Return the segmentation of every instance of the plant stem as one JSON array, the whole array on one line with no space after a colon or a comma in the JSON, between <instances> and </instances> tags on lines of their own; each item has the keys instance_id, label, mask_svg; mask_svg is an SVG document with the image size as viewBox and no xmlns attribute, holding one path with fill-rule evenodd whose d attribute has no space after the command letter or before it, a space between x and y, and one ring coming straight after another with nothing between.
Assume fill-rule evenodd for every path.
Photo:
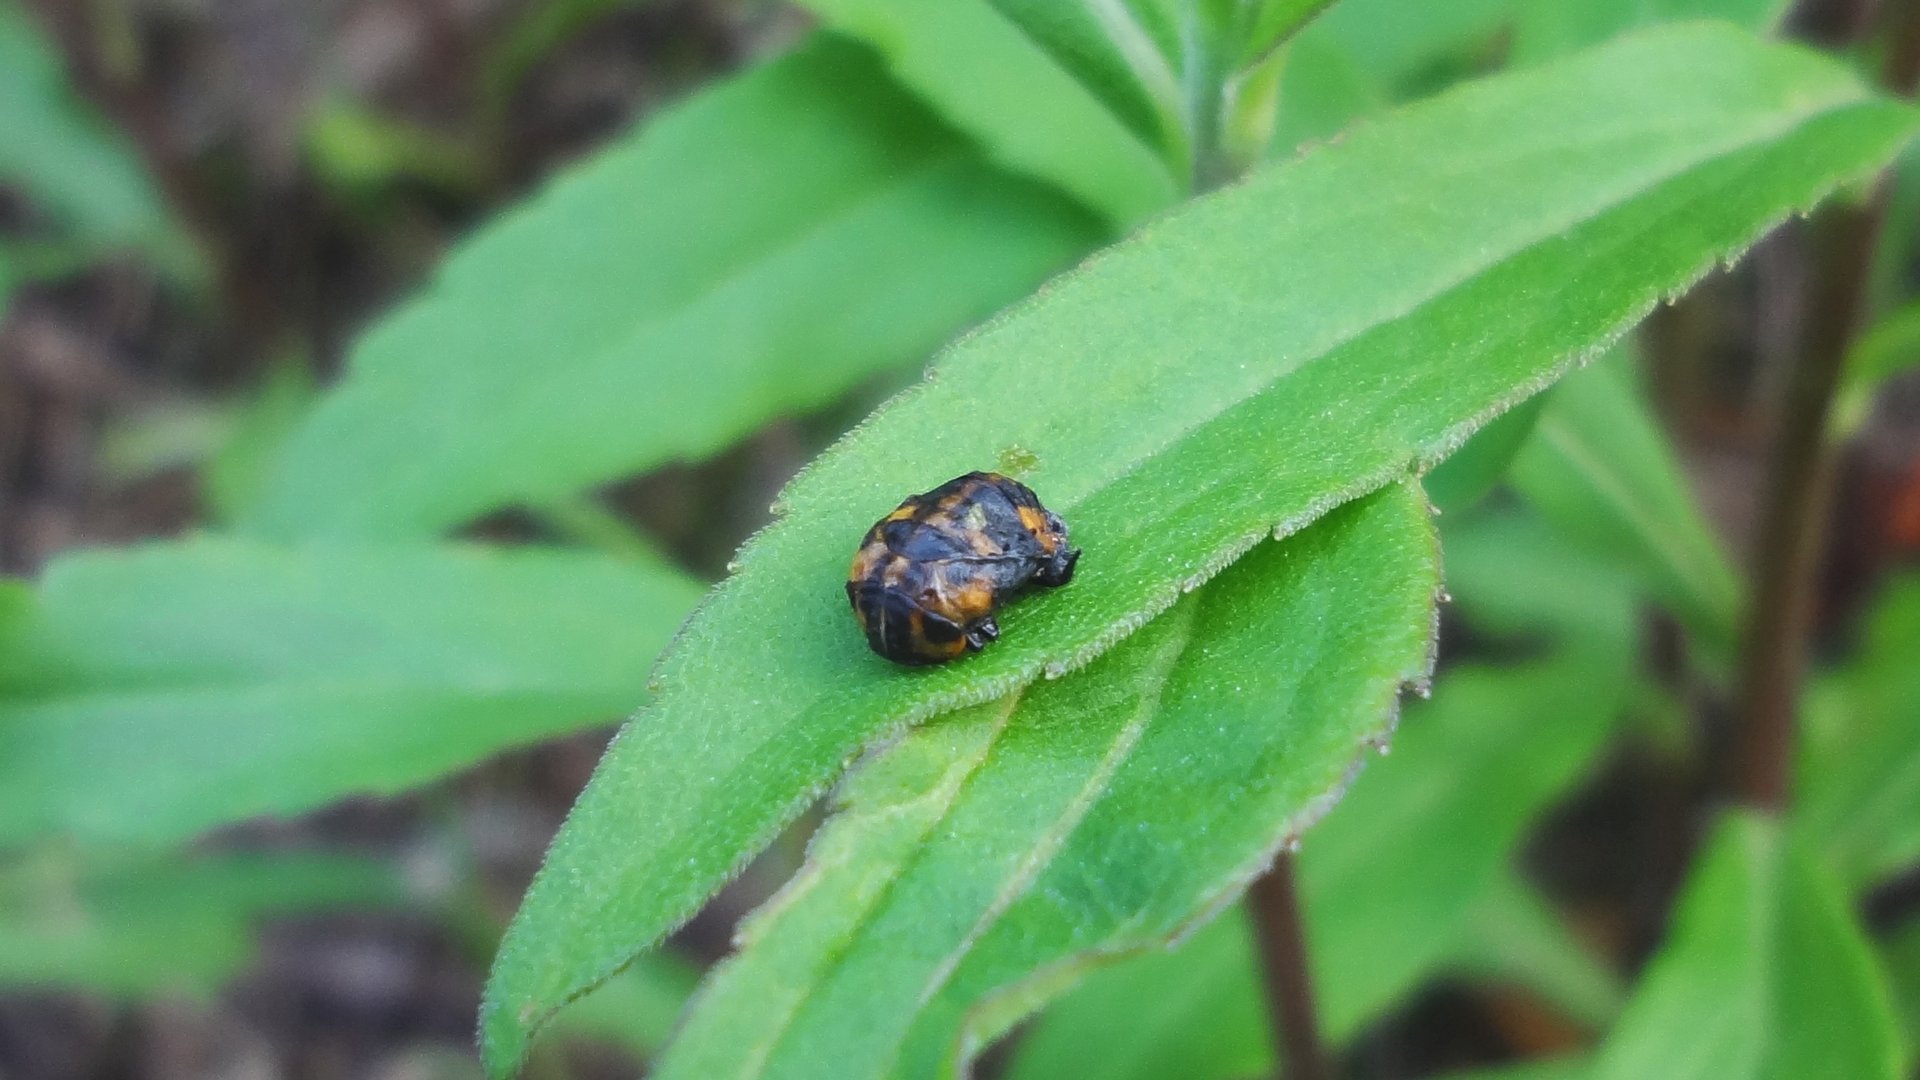
<instances>
[{"instance_id":1,"label":"plant stem","mask_svg":"<svg viewBox=\"0 0 1920 1080\"><path fill-rule=\"evenodd\" d=\"M1329 1080L1333 1075L1326 1050L1320 1035L1302 918L1295 881L1293 853L1282 851L1271 869L1252 884L1249 898L1263 970L1271 1026L1284 1077L1288 1080Z\"/></svg>"},{"instance_id":2,"label":"plant stem","mask_svg":"<svg viewBox=\"0 0 1920 1080\"><path fill-rule=\"evenodd\" d=\"M1779 430L1769 454L1754 575L1755 585L1744 634L1739 681L1739 720L1736 786L1742 803L1776 812L1787 804L1794 732L1831 494L1833 448L1827 441L1828 420L1846 356L1864 312L1868 282L1885 215L1887 191L1884 182L1864 204L1835 209L1815 221L1809 303L1796 357L1788 376ZM1885 83L1899 94L1910 95L1920 71L1920 5L1904 3L1890 6L1891 28Z\"/></svg>"}]
</instances>

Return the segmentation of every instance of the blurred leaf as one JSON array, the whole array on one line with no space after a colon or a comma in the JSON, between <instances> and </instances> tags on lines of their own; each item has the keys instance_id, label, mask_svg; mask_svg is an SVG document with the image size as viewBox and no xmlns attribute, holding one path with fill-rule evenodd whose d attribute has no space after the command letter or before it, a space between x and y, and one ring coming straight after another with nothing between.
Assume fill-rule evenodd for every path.
<instances>
[{"instance_id":1,"label":"blurred leaf","mask_svg":"<svg viewBox=\"0 0 1920 1080\"><path fill-rule=\"evenodd\" d=\"M244 400L233 410L222 444L206 465L203 478L203 493L216 519L230 524L239 520L262 499L277 452L313 406L317 392L310 366L290 359L273 366L251 398Z\"/></svg>"},{"instance_id":2,"label":"blurred leaf","mask_svg":"<svg viewBox=\"0 0 1920 1080\"><path fill-rule=\"evenodd\" d=\"M1483 511L1448 519L1444 531L1448 587L1468 623L1479 633L1498 638L1523 639L1545 638L1579 648L1583 653L1602 652L1616 655L1622 668L1631 667L1637 646L1637 616L1632 585L1619 569L1581 548L1533 514L1508 511Z\"/></svg>"},{"instance_id":3,"label":"blurred leaf","mask_svg":"<svg viewBox=\"0 0 1920 1080\"><path fill-rule=\"evenodd\" d=\"M1763 33L1775 27L1785 14L1791 0L1559 0L1522 2L1513 7L1516 15L1512 53L1515 62L1532 63L1596 44L1626 31L1662 22L1696 19L1721 19Z\"/></svg>"},{"instance_id":4,"label":"blurred leaf","mask_svg":"<svg viewBox=\"0 0 1920 1080\"><path fill-rule=\"evenodd\" d=\"M1461 667L1442 675L1430 704L1409 711L1391 756L1357 780L1350 800L1309 837L1300 859L1312 961L1324 1013L1332 1030L1351 1034L1374 1012L1402 996L1450 958L1486 892L1496 885L1515 847L1537 815L1582 777L1611 734L1626 681L1620 668L1603 654L1570 653L1515 668Z\"/></svg>"},{"instance_id":5,"label":"blurred leaf","mask_svg":"<svg viewBox=\"0 0 1920 1080\"><path fill-rule=\"evenodd\" d=\"M1043 1002L1090 964L1160 945L1213 915L1339 795L1359 756L1389 733L1401 685L1426 677L1439 556L1424 496L1407 484L1344 508L1293 540L1263 546L1075 678L1043 684L921 728L855 773L796 879L741 932L742 951L714 976L656 1073L662 1080L721 1076L922 1077L945 1073L958 1045L977 1046L982 1022L989 1038Z\"/></svg>"},{"instance_id":6,"label":"blurred leaf","mask_svg":"<svg viewBox=\"0 0 1920 1080\"><path fill-rule=\"evenodd\" d=\"M1571 538L1635 575L1647 593L1673 611L1692 633L1709 661L1724 667L1731 662L1741 599L1739 579L1692 495L1675 454L1634 385L1624 349L1611 358L1564 382L1545 410L1531 440L1514 461L1510 479L1529 503Z\"/></svg>"},{"instance_id":7,"label":"blurred leaf","mask_svg":"<svg viewBox=\"0 0 1920 1080\"><path fill-rule=\"evenodd\" d=\"M601 1039L627 1048L644 1059L651 1059L668 1041L701 975L694 967L670 955L657 951L638 958L634 964L555 1015L552 1030L559 1036Z\"/></svg>"},{"instance_id":8,"label":"blurred leaf","mask_svg":"<svg viewBox=\"0 0 1920 1080\"><path fill-rule=\"evenodd\" d=\"M1856 340L1848 357L1842 382L1832 416L1835 436L1844 438L1856 433L1867 421L1875 397L1884 383L1920 366L1920 302L1916 302L1882 318Z\"/></svg>"},{"instance_id":9,"label":"blurred leaf","mask_svg":"<svg viewBox=\"0 0 1920 1080\"><path fill-rule=\"evenodd\" d=\"M1537 395L1498 417L1476 432L1452 455L1437 465L1424 479L1424 484L1435 505L1445 512L1462 511L1482 499L1500 483L1515 456L1531 436L1543 408L1551 396L1550 392Z\"/></svg>"},{"instance_id":10,"label":"blurred leaf","mask_svg":"<svg viewBox=\"0 0 1920 1080\"><path fill-rule=\"evenodd\" d=\"M1593 950L1574 936L1564 919L1536 889L1509 869L1481 892L1447 963L1450 968L1469 975L1527 987L1564 1012L1569 1017L1595 1030L1603 1030L1616 1017L1626 997L1621 979L1594 955Z\"/></svg>"},{"instance_id":11,"label":"blurred leaf","mask_svg":"<svg viewBox=\"0 0 1920 1080\"><path fill-rule=\"evenodd\" d=\"M169 214L132 147L80 101L68 84L57 54L16 0L0 0L0 183L16 186L63 227L97 252L139 251L159 269L191 284L206 273L198 251Z\"/></svg>"},{"instance_id":12,"label":"blurred leaf","mask_svg":"<svg viewBox=\"0 0 1920 1080\"><path fill-rule=\"evenodd\" d=\"M1017 296L1098 240L1094 219L1049 191L1000 173L889 80L870 51L844 40L818 36L799 50L663 111L639 133L587 162L468 241L423 295L376 326L355 349L349 373L288 439L266 494L244 520L262 535L388 538L432 534L509 502L541 503L628 473L714 453L773 417L824 405L870 374L917 359L958 330Z\"/></svg>"},{"instance_id":13,"label":"blurred leaf","mask_svg":"<svg viewBox=\"0 0 1920 1080\"><path fill-rule=\"evenodd\" d=\"M1904 1075L1912 1076L1920 1048L1920 920L1909 918L1905 923L1876 945L1880 964L1893 999L1897 1022L1904 1036L1903 1042L1906 1049Z\"/></svg>"},{"instance_id":14,"label":"blurred leaf","mask_svg":"<svg viewBox=\"0 0 1920 1080\"><path fill-rule=\"evenodd\" d=\"M883 53L893 74L952 123L974 138L996 163L1021 174L1053 183L1122 229L1174 202L1179 190L1156 150L1138 140L1100 101L985 0L802 0L802 4L833 28L859 37Z\"/></svg>"},{"instance_id":15,"label":"blurred leaf","mask_svg":"<svg viewBox=\"0 0 1920 1080\"><path fill-rule=\"evenodd\" d=\"M1267 1074L1274 1061L1263 986L1254 959L1251 928L1243 908L1236 906L1170 951L1150 952L1095 971L1043 1015L1019 1040L1006 1080L1238 1080Z\"/></svg>"},{"instance_id":16,"label":"blurred leaf","mask_svg":"<svg viewBox=\"0 0 1920 1080\"><path fill-rule=\"evenodd\" d=\"M503 109L528 72L570 38L584 31L596 21L618 11L642 7L656 0L541 0L520 8L517 17L498 38L496 44L486 58L481 75L481 83L488 108L497 111Z\"/></svg>"},{"instance_id":17,"label":"blurred leaf","mask_svg":"<svg viewBox=\"0 0 1920 1080\"><path fill-rule=\"evenodd\" d=\"M1175 176L1202 188L1232 177L1232 170L1220 161L1225 123L1247 68L1261 62L1323 7L1329 0L1259 0L1254 4L1196 0L991 0L994 7L1098 97L1144 144L1156 148Z\"/></svg>"},{"instance_id":18,"label":"blurred leaf","mask_svg":"<svg viewBox=\"0 0 1920 1080\"><path fill-rule=\"evenodd\" d=\"M1563 1057L1522 1062L1462 1072L1445 1074L1437 1080L1584 1080L1591 1075L1592 1064L1586 1058Z\"/></svg>"},{"instance_id":19,"label":"blurred leaf","mask_svg":"<svg viewBox=\"0 0 1920 1080\"><path fill-rule=\"evenodd\" d=\"M645 667L695 601L696 587L671 569L556 551L459 548L294 550L205 538L120 551L75 554L56 560L27 614L22 650L0 674L0 846L54 833L96 841L171 842L240 817L300 812L351 793L400 791L513 746L616 717L642 698Z\"/></svg>"},{"instance_id":20,"label":"blurred leaf","mask_svg":"<svg viewBox=\"0 0 1920 1080\"><path fill-rule=\"evenodd\" d=\"M1680 900L1666 942L1650 964L1620 1020L1599 1053L1591 1075L1598 1080L1691 1080L1824 1080L1896 1080L1901 1058L1888 1000L1867 945L1836 884L1770 818L1735 811L1716 830Z\"/></svg>"},{"instance_id":21,"label":"blurred leaf","mask_svg":"<svg viewBox=\"0 0 1920 1080\"><path fill-rule=\"evenodd\" d=\"M316 107L305 121L304 144L307 160L332 193L364 197L404 179L452 192L470 192L482 182L481 165L467 145L426 125L384 114L351 101L335 100Z\"/></svg>"},{"instance_id":22,"label":"blurred leaf","mask_svg":"<svg viewBox=\"0 0 1920 1080\"><path fill-rule=\"evenodd\" d=\"M1812 698L1803 735L1795 821L1804 840L1851 889L1865 887L1920 860L1920 661L1920 577L1909 576L1890 585L1870 620L1861 653L1819 686Z\"/></svg>"},{"instance_id":23,"label":"blurred leaf","mask_svg":"<svg viewBox=\"0 0 1920 1080\"><path fill-rule=\"evenodd\" d=\"M1808 51L1760 44L1727 29L1698 27L1642 36L1553 68L1491 80L1370 126L1322 152L1265 172L1168 216L948 351L928 382L898 398L795 479L780 499L781 518L742 549L736 573L689 624L656 672L657 697L611 749L554 846L498 956L485 1017L487 1055L498 1070L518 1058L529 1027L681 922L866 746L930 716L998 698L1043 674L1081 667L1270 533L1290 534L1328 509L1442 458L1479 424L1534 392L1793 209L1885 157L1913 128L1911 111L1873 98L1843 69ZM903 495L1017 452L1037 464L1032 477L1089 552L1072 587L1027 599L1002 619L1005 638L965 664L904 671L861 649L839 586L857 537Z\"/></svg>"},{"instance_id":24,"label":"blurred leaf","mask_svg":"<svg viewBox=\"0 0 1920 1080\"><path fill-rule=\"evenodd\" d=\"M91 991L125 998L174 993L203 997L212 994L254 959L256 924L266 916L399 902L402 892L391 871L379 862L317 855L185 857L175 855L162 862L89 872L77 879L63 867L39 860L0 869L0 986Z\"/></svg>"}]
</instances>

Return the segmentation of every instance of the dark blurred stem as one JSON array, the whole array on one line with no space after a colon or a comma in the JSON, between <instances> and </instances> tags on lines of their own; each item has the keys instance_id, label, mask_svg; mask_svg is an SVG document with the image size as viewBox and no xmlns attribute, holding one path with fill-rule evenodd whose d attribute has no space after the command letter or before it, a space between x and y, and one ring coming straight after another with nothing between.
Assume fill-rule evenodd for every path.
<instances>
[{"instance_id":1,"label":"dark blurred stem","mask_svg":"<svg viewBox=\"0 0 1920 1080\"><path fill-rule=\"evenodd\" d=\"M1293 853L1282 852L1271 869L1251 885L1249 899L1263 970L1271 1026L1281 1065L1281 1075L1288 1080L1330 1080L1333 1074L1319 1028L1303 922L1295 881Z\"/></svg>"},{"instance_id":2,"label":"dark blurred stem","mask_svg":"<svg viewBox=\"0 0 1920 1080\"><path fill-rule=\"evenodd\" d=\"M1767 464L1754 573L1754 590L1744 634L1739 679L1739 720L1736 785L1742 803L1776 812L1787 804L1795 729L1831 494L1833 449L1826 437L1829 415L1848 352L1864 312L1867 287L1885 214L1886 192L1884 184L1862 205L1837 208L1818 217L1813 226L1809 302L1796 356L1788 376L1779 427ZM1885 84L1902 95L1911 95L1920 72L1920 3L1891 4Z\"/></svg>"}]
</instances>

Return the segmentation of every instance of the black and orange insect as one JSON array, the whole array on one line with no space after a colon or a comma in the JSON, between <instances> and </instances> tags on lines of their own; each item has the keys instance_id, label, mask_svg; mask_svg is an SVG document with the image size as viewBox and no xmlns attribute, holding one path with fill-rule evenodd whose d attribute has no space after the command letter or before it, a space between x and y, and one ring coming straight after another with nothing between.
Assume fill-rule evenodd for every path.
<instances>
[{"instance_id":1,"label":"black and orange insect","mask_svg":"<svg viewBox=\"0 0 1920 1080\"><path fill-rule=\"evenodd\" d=\"M1052 587L1067 584L1081 552L1068 546L1068 527L1023 484L997 473L972 472L907 500L871 528L853 560L845 593L875 653L909 666L941 663L981 649L1000 636L995 615L1012 596L1030 584Z\"/></svg>"}]
</instances>

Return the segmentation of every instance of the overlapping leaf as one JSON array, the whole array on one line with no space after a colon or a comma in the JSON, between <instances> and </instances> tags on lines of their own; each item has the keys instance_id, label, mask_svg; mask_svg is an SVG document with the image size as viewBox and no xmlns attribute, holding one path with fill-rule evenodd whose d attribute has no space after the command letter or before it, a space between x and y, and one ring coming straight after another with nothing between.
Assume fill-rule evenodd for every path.
<instances>
[{"instance_id":1,"label":"overlapping leaf","mask_svg":"<svg viewBox=\"0 0 1920 1080\"><path fill-rule=\"evenodd\" d=\"M1636 1080L1651 1076L1682 1080L1893 1080L1900 1075L1901 1058L1890 1005L1864 938L1838 888L1811 857L1771 819L1738 812L1721 824L1696 868L1677 909L1669 934L1589 1073L1596 1080Z\"/></svg>"},{"instance_id":2,"label":"overlapping leaf","mask_svg":"<svg viewBox=\"0 0 1920 1080\"><path fill-rule=\"evenodd\" d=\"M239 817L304 810L347 794L399 790L511 746L618 716L643 695L645 667L692 605L698 587L671 569L572 553L473 549L287 549L229 540L206 539L122 551L76 554L53 564L37 596L23 597L12 649L0 664L0 846L53 833L97 841L169 842Z\"/></svg>"},{"instance_id":3,"label":"overlapping leaf","mask_svg":"<svg viewBox=\"0 0 1920 1080\"><path fill-rule=\"evenodd\" d=\"M712 453L774 416L823 405L874 372L918 360L954 333L1018 296L1096 242L1102 231L1090 215L1048 189L1004 174L889 79L872 52L845 40L818 36L799 50L670 108L631 138L587 162L471 239L420 297L375 327L355 349L348 376L286 442L265 493L242 523L261 535L379 538L430 535L504 504L544 502L635 471Z\"/></svg>"},{"instance_id":4,"label":"overlapping leaf","mask_svg":"<svg viewBox=\"0 0 1920 1080\"><path fill-rule=\"evenodd\" d=\"M1843 69L1809 52L1759 43L1730 30L1697 26L1638 36L1579 59L1461 89L1172 214L950 350L925 385L901 397L795 480L781 500L782 518L744 549L735 575L688 626L657 672L658 698L618 739L557 842L498 958L483 1030L496 1069L517 1060L529 1028L684 918L868 743L937 713L998 698L1047 670L1063 673L1092 659L1274 530L1283 533L1446 454L1480 423L1559 376L1714 263L1732 257L1776 219L1887 158L1912 132L1911 112L1876 99ZM856 537L903 494L1003 460L1027 463L1027 477L1070 522L1087 553L1074 586L1025 601L1003 619L1004 639L967 663L930 671L899 671L859 649L838 587Z\"/></svg>"},{"instance_id":5,"label":"overlapping leaf","mask_svg":"<svg viewBox=\"0 0 1920 1080\"><path fill-rule=\"evenodd\" d=\"M1036 1006L1094 959L1154 947L1216 911L1336 797L1368 744L1386 739L1402 684L1426 677L1438 586L1438 551L1423 496L1404 485L1338 511L1297 538L1260 548L1074 679L1047 683L925 726L858 772L796 881L743 931L744 950L715 976L657 1073L664 1078L763 1077L931 1077L946 1073L970 1022L996 1031Z\"/></svg>"}]
</instances>

